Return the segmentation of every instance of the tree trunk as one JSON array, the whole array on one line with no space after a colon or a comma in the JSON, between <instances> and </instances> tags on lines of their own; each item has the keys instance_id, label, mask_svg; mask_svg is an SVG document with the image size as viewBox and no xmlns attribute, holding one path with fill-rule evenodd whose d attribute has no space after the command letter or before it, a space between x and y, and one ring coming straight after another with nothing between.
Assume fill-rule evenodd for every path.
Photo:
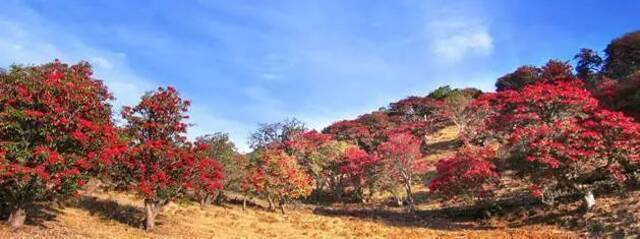
<instances>
[{"instance_id":1,"label":"tree trunk","mask_svg":"<svg viewBox=\"0 0 640 239\"><path fill-rule=\"evenodd\" d=\"M273 211L275 210L274 207L274 203L272 198L269 194L269 196L267 196L268 205L268 209L269 211Z\"/></svg>"},{"instance_id":2,"label":"tree trunk","mask_svg":"<svg viewBox=\"0 0 640 239\"><path fill-rule=\"evenodd\" d=\"M590 190L585 193L583 199L584 207L585 211L589 211L592 207L596 205L596 201L594 196L591 190Z\"/></svg>"},{"instance_id":3,"label":"tree trunk","mask_svg":"<svg viewBox=\"0 0 640 239\"><path fill-rule=\"evenodd\" d=\"M209 194L205 194L199 201L201 208L205 208L206 206L210 204L211 198Z\"/></svg>"},{"instance_id":4,"label":"tree trunk","mask_svg":"<svg viewBox=\"0 0 640 239\"><path fill-rule=\"evenodd\" d=\"M406 183L405 188L406 188L407 200L408 211L411 213L415 213L416 210L414 201L412 193L412 186L410 182L408 183Z\"/></svg>"},{"instance_id":5,"label":"tree trunk","mask_svg":"<svg viewBox=\"0 0 640 239\"><path fill-rule=\"evenodd\" d=\"M316 184L314 192L313 190L314 200L316 204L320 203L323 189L323 185L324 183L322 179L316 179Z\"/></svg>"},{"instance_id":6,"label":"tree trunk","mask_svg":"<svg viewBox=\"0 0 640 239\"><path fill-rule=\"evenodd\" d=\"M281 212L284 215L286 215L285 208L285 202L284 200L280 200L279 205Z\"/></svg>"},{"instance_id":7,"label":"tree trunk","mask_svg":"<svg viewBox=\"0 0 640 239\"><path fill-rule=\"evenodd\" d=\"M246 209L247 202L247 198L246 194L243 198L242 212L243 211L247 210Z\"/></svg>"},{"instance_id":8,"label":"tree trunk","mask_svg":"<svg viewBox=\"0 0 640 239\"><path fill-rule=\"evenodd\" d=\"M594 196L592 190L587 187L584 185L579 185L575 183L571 185L576 191L582 194L583 198L583 206L582 206L585 212L588 212L592 207L596 205L596 201Z\"/></svg>"},{"instance_id":9,"label":"tree trunk","mask_svg":"<svg viewBox=\"0 0 640 239\"><path fill-rule=\"evenodd\" d=\"M18 228L24 225L24 223L26 219L26 212L24 208L20 206L15 206L12 210L8 219L7 222L12 228Z\"/></svg>"},{"instance_id":10,"label":"tree trunk","mask_svg":"<svg viewBox=\"0 0 640 239\"><path fill-rule=\"evenodd\" d=\"M224 192L225 191L219 190L214 199L214 203L217 205L222 205L223 201L225 201L225 197Z\"/></svg>"},{"instance_id":11,"label":"tree trunk","mask_svg":"<svg viewBox=\"0 0 640 239\"><path fill-rule=\"evenodd\" d=\"M155 224L155 220L158 213L160 209L160 204L157 202L149 200L145 200L145 209L146 213L145 222L145 229L147 230L151 230L154 228Z\"/></svg>"},{"instance_id":12,"label":"tree trunk","mask_svg":"<svg viewBox=\"0 0 640 239\"><path fill-rule=\"evenodd\" d=\"M403 202L399 194L398 196L398 193L394 192L393 192L392 193L393 200L394 200L397 207L401 207L403 206ZM396 191L394 190L389 190L392 191Z\"/></svg>"}]
</instances>

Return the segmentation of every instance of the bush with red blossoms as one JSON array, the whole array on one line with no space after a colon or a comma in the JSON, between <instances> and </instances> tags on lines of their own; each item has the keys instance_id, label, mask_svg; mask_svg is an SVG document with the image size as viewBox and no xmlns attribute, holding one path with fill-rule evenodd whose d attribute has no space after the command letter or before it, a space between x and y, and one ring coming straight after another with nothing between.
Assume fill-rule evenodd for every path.
<instances>
[{"instance_id":1,"label":"bush with red blossoms","mask_svg":"<svg viewBox=\"0 0 640 239\"><path fill-rule=\"evenodd\" d=\"M12 210L8 220L11 226L18 227L22 225L26 217L24 208L37 201L47 201L75 194L86 181L88 176L111 164L111 153L119 153L118 148L110 148L117 137L111 119L111 107L109 102L112 98L103 83L92 78L92 70L88 63L83 62L69 66L56 60L52 63L29 67L14 66L8 73L0 76L0 199Z\"/></svg>"},{"instance_id":2,"label":"bush with red blossoms","mask_svg":"<svg viewBox=\"0 0 640 239\"><path fill-rule=\"evenodd\" d=\"M469 201L485 198L492 195L500 179L500 175L497 171L494 162L496 158L495 150L489 147L477 147L468 145L458 150L453 157L442 159L436 163L436 175L428 184L430 191L449 196L458 195L463 195Z\"/></svg>"},{"instance_id":3,"label":"bush with red blossoms","mask_svg":"<svg viewBox=\"0 0 640 239\"><path fill-rule=\"evenodd\" d=\"M369 154L365 151L356 147L351 147L346 149L343 160L340 162L339 171L345 178L346 186L351 188L355 198L364 201L373 195L378 184L378 180L381 175L380 172L380 160L377 156ZM365 194L365 189L368 189L369 193L367 197Z\"/></svg>"},{"instance_id":4,"label":"bush with red blossoms","mask_svg":"<svg viewBox=\"0 0 640 239\"><path fill-rule=\"evenodd\" d=\"M188 178L191 174L190 161L183 157L183 150L182 146L186 140L185 136L187 125L184 121L187 117L186 113L190 103L180 98L177 91L171 87L159 89L143 96L140 103L134 107L124 107L122 114L123 118L127 121L126 132L130 140L130 153L122 163L126 169L126 178L130 180L136 191L145 199L146 217L145 227L152 230L155 224L155 218L162 206L183 194L189 182Z\"/></svg>"},{"instance_id":5,"label":"bush with red blossoms","mask_svg":"<svg viewBox=\"0 0 640 239\"><path fill-rule=\"evenodd\" d=\"M184 169L187 173L187 187L193 192L196 199L202 206L206 206L223 188L223 182L224 178L222 165L214 159L207 156L206 152L208 145L197 142L194 145L190 143L185 145L181 151L179 156L184 163Z\"/></svg>"},{"instance_id":6,"label":"bush with red blossoms","mask_svg":"<svg viewBox=\"0 0 640 239\"><path fill-rule=\"evenodd\" d=\"M501 133L511 154L507 164L539 189L559 188L570 189L592 198L591 182L607 179L615 179L619 181L625 178L622 174L635 174L637 170L640 134L638 123L620 113L605 110L600 107L597 100L577 82L542 83L529 85L518 91L503 91L482 97L493 109L495 113L489 120L490 127Z\"/></svg>"},{"instance_id":7,"label":"bush with red blossoms","mask_svg":"<svg viewBox=\"0 0 640 239\"><path fill-rule=\"evenodd\" d=\"M381 164L381 176L386 180L382 180L392 191L399 186L403 188L406 194L407 205L410 212L415 212L415 206L413 196L413 184L420 180L420 176L426 171L426 165L424 161L421 161L422 154L420 149L422 141L418 138L408 133L388 135L388 140L378 146L376 152L380 158Z\"/></svg>"}]
</instances>

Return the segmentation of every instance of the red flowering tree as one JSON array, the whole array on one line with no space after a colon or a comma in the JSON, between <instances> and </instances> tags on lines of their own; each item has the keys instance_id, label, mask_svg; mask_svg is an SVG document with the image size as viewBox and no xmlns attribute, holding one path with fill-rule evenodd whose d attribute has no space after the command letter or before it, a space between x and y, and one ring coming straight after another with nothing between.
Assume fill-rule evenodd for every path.
<instances>
[{"instance_id":1,"label":"red flowering tree","mask_svg":"<svg viewBox=\"0 0 640 239\"><path fill-rule=\"evenodd\" d=\"M0 76L0 200L10 208L9 224L14 227L22 226L26 217L24 208L37 201L46 201L74 194L84 183L89 173L99 171L98 162L102 166L109 166L111 162L109 153L104 151L115 139L115 134L111 119L111 107L109 102L112 98L101 81L91 78L92 73L90 65L84 62L70 66L56 61L42 66L25 67L15 66L7 73Z\"/></svg>"},{"instance_id":2,"label":"red flowering tree","mask_svg":"<svg viewBox=\"0 0 640 239\"><path fill-rule=\"evenodd\" d=\"M205 146L205 148L203 153L206 157L214 159L221 165L224 177L223 182L223 186L224 190L220 190L218 194L215 195L215 199L216 203L220 203L225 197L224 192L228 190L236 192L241 192L241 183L246 173L246 169L248 162L246 157L238 152L234 144L230 140L228 134L224 133L214 133L216 134L202 136L197 138L197 143Z\"/></svg>"},{"instance_id":3,"label":"red flowering tree","mask_svg":"<svg viewBox=\"0 0 640 239\"><path fill-rule=\"evenodd\" d=\"M564 119L581 117L590 113L598 108L598 101L591 96L590 92L582 88L582 83L578 81L570 81L551 84L540 83L527 86L520 91L508 90L482 95L475 104L491 107L493 112L490 114L488 127L507 135L512 133L516 130L532 125L539 124L550 124L558 120Z\"/></svg>"},{"instance_id":4,"label":"red flowering tree","mask_svg":"<svg viewBox=\"0 0 640 239\"><path fill-rule=\"evenodd\" d=\"M259 156L254 159L258 160L250 170L247 175L246 188L256 194L265 196L269 202L269 209L273 211L274 201L278 202L282 213L285 214L285 204L295 199L307 196L311 193L311 179L298 164L295 158L291 157L281 149L265 149L258 152Z\"/></svg>"},{"instance_id":5,"label":"red flowering tree","mask_svg":"<svg viewBox=\"0 0 640 239\"><path fill-rule=\"evenodd\" d=\"M161 207L183 193L186 188L191 171L189 161L182 157L183 152L181 147L185 142L185 136L187 125L184 121L190 103L180 98L177 91L171 87L167 88L160 88L156 91L145 94L138 105L134 107L124 107L122 114L123 118L127 121L126 130L130 139L130 155L123 164L128 170L128 178L135 187L136 191L144 198L146 213L145 227L148 231L155 226L155 218Z\"/></svg>"},{"instance_id":6,"label":"red flowering tree","mask_svg":"<svg viewBox=\"0 0 640 239\"><path fill-rule=\"evenodd\" d=\"M369 196L370 198L375 191L378 185L378 181L380 174L380 159L374 155L369 154L365 151L356 147L351 147L346 149L344 158L339 166L339 170L346 178L347 186L351 187L354 194L355 198L365 202ZM365 189L368 189L369 193L367 197L365 194ZM340 199L343 188L341 188L341 192L338 196Z\"/></svg>"},{"instance_id":7,"label":"red flowering tree","mask_svg":"<svg viewBox=\"0 0 640 239\"><path fill-rule=\"evenodd\" d=\"M439 160L436 165L436 175L428 184L430 191L441 193L447 196L458 195L463 195L466 200L470 202L475 200L484 198L491 195L496 186L499 182L500 176L493 162L495 159L495 151L489 147L478 147L467 145L457 151L455 156Z\"/></svg>"},{"instance_id":8,"label":"red flowering tree","mask_svg":"<svg viewBox=\"0 0 640 239\"><path fill-rule=\"evenodd\" d=\"M323 133L332 135L336 140L345 141L357 145L367 147L375 144L375 132L371 132L370 128L367 125L356 120L344 120L333 123L322 131Z\"/></svg>"},{"instance_id":9,"label":"red flowering tree","mask_svg":"<svg viewBox=\"0 0 640 239\"><path fill-rule=\"evenodd\" d=\"M581 87L580 81L549 84L540 83L527 86L519 91L503 91L496 94L486 96L483 100L488 100L493 107L496 113L490 120L493 129L500 131L507 140L507 145L512 155L509 161L509 166L531 181L534 194L541 195L548 189L571 189L584 195L586 209L594 205L591 182L609 178L621 181L624 173L634 173L638 162L640 133L637 123L620 113L611 112L600 108L596 99L587 91Z\"/></svg>"},{"instance_id":10,"label":"red flowering tree","mask_svg":"<svg viewBox=\"0 0 640 239\"><path fill-rule=\"evenodd\" d=\"M195 145L187 144L183 147L179 156L183 162L185 171L189 172L189 176L187 188L191 189L202 207L208 205L213 198L223 189L223 182L224 178L222 165L214 159L209 157L206 151L209 146L200 142L196 142Z\"/></svg>"},{"instance_id":11,"label":"red flowering tree","mask_svg":"<svg viewBox=\"0 0 640 239\"><path fill-rule=\"evenodd\" d=\"M332 135L336 140L347 141L358 146L362 149L369 153L374 152L377 146L386 140L388 133L409 133L421 138L450 124L451 122L445 111L443 101L434 99L428 96L424 97L411 96L389 105L388 109L384 109L361 115L357 119L340 121L333 124L324 129L323 133Z\"/></svg>"},{"instance_id":12,"label":"red flowering tree","mask_svg":"<svg viewBox=\"0 0 640 239\"><path fill-rule=\"evenodd\" d=\"M409 212L415 212L415 206L413 198L413 184L420 179L420 175L426 170L426 165L423 161L419 161L422 155L420 148L422 141L410 134L405 133L388 136L388 141L380 144L376 150L381 160L382 168L381 174L385 176L388 185L394 188L398 185L402 186L406 193L406 199Z\"/></svg>"}]
</instances>

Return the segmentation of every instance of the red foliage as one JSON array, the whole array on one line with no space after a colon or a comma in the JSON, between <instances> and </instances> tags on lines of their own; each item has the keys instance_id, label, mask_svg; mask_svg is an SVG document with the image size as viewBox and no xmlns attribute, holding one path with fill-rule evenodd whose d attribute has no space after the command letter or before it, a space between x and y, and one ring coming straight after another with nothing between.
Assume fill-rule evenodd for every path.
<instances>
[{"instance_id":1,"label":"red foliage","mask_svg":"<svg viewBox=\"0 0 640 239\"><path fill-rule=\"evenodd\" d=\"M189 144L181 150L180 158L183 162L183 169L185 172L185 177L188 177L187 182L187 188L191 189L199 200L203 200L223 189L223 182L224 178L222 165L214 159L207 157L205 150L207 149L207 145L197 143L194 145Z\"/></svg>"},{"instance_id":2,"label":"red foliage","mask_svg":"<svg viewBox=\"0 0 640 239\"><path fill-rule=\"evenodd\" d=\"M576 185L589 178L600 178L609 176L619 180L623 179L620 174L622 167L629 173L635 172L638 163L640 133L638 124L622 114L601 109L597 101L589 92L582 88L579 82L558 82L554 84L539 83L527 86L519 91L503 91L482 97L483 101L492 106L495 113L489 120L491 127L503 133L514 156L509 162L511 167L532 180L532 183L542 188L559 184L564 185Z\"/></svg>"},{"instance_id":3,"label":"red foliage","mask_svg":"<svg viewBox=\"0 0 640 239\"><path fill-rule=\"evenodd\" d=\"M332 139L332 136L328 134L320 133L315 130L305 131L307 132L302 133L301 137L292 140L284 141L285 147L301 153L306 154L310 153L315 150L320 146L328 142Z\"/></svg>"},{"instance_id":4,"label":"red foliage","mask_svg":"<svg viewBox=\"0 0 640 239\"><path fill-rule=\"evenodd\" d=\"M323 130L324 133L333 135L335 139L346 141L356 144L361 148L370 153L374 152L378 145L387 139L387 135L408 133L418 137L422 137L444 127L451 123L447 114L444 109L443 101L434 99L429 97L422 97L412 96L394 103L391 103L388 110L381 110L362 115L354 120L347 120L336 122Z\"/></svg>"},{"instance_id":5,"label":"red foliage","mask_svg":"<svg viewBox=\"0 0 640 239\"><path fill-rule=\"evenodd\" d=\"M365 151L356 147L353 147L346 149L345 156L339 167L339 172L347 177L347 180L354 189L358 197L362 197L362 189L368 186L373 186L376 182L378 176L380 176L379 171L380 161L378 157L369 154Z\"/></svg>"},{"instance_id":6,"label":"red foliage","mask_svg":"<svg viewBox=\"0 0 640 239\"><path fill-rule=\"evenodd\" d=\"M142 101L135 107L125 107L122 114L127 121L126 131L131 139L131 148L129 157L123 163L128 169L127 174L134 179L137 191L144 196L146 200L160 202L168 201L181 194L189 180L191 162L189 157L182 157L184 152L180 145L184 143L187 124L182 121L186 118L189 102L181 99L174 88L169 87L165 89L160 87L156 92L149 93L142 97Z\"/></svg>"},{"instance_id":7,"label":"red foliage","mask_svg":"<svg viewBox=\"0 0 640 239\"><path fill-rule=\"evenodd\" d=\"M591 96L590 92L582 88L582 83L578 81L573 81L569 82L558 82L554 84L544 84L544 83L528 85L519 91L509 90L501 91L497 93L491 93L482 95L475 104L489 106L492 111L488 126L493 129L509 133L519 128L525 127L531 124L546 123L551 123L561 118L577 117L585 113L594 111L598 106L598 101Z\"/></svg>"},{"instance_id":8,"label":"red foliage","mask_svg":"<svg viewBox=\"0 0 640 239\"><path fill-rule=\"evenodd\" d=\"M496 170L496 168L492 161L495 159L495 151L489 147L481 148L470 146L462 147L453 157L439 160L436 165L437 175L429 182L429 189L433 192L439 192L448 195L464 194L469 197L483 197L488 196L493 192L493 188L499 181L500 176Z\"/></svg>"},{"instance_id":9,"label":"red foliage","mask_svg":"<svg viewBox=\"0 0 640 239\"><path fill-rule=\"evenodd\" d=\"M109 102L112 98L101 81L91 78L92 73L90 65L84 62L70 66L56 61L42 66L26 67L15 67L7 74L0 76L0 193L3 199L14 206L21 207L35 200L46 200L53 196L72 195L83 185L87 175L99 169L101 158L96 157L104 154L106 150L114 150L109 147L116 139L111 119L111 110ZM108 164L111 159L105 156L104 163Z\"/></svg>"},{"instance_id":10,"label":"red foliage","mask_svg":"<svg viewBox=\"0 0 640 239\"><path fill-rule=\"evenodd\" d=\"M379 156L385 165L383 173L394 178L400 184L411 182L417 174L425 172L427 166L424 162L420 161L422 154L420 149L422 141L410 134L406 133L402 133L400 134L389 135L389 140L379 145L376 151Z\"/></svg>"},{"instance_id":11,"label":"red foliage","mask_svg":"<svg viewBox=\"0 0 640 239\"><path fill-rule=\"evenodd\" d=\"M425 172L427 164L419 159L422 155L420 149L422 141L408 133L401 133L388 136L388 140L378 146L376 151L381 159L382 169L380 173L383 179L381 183L387 187L392 189L398 187L403 187L406 192L409 205L411 211L415 210L413 202L413 182L419 180L419 176Z\"/></svg>"},{"instance_id":12,"label":"red foliage","mask_svg":"<svg viewBox=\"0 0 640 239\"><path fill-rule=\"evenodd\" d=\"M371 145L373 142L373 134L368 127L368 126L356 120L345 120L334 123L323 130L323 133L333 135L334 138L338 140L351 142L352 143L362 145Z\"/></svg>"}]
</instances>

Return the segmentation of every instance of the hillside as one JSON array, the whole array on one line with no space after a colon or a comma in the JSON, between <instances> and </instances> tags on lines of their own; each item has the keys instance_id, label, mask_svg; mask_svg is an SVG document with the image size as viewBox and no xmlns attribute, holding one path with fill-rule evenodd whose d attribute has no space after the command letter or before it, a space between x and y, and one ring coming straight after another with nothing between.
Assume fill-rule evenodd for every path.
<instances>
[{"instance_id":1,"label":"hillside","mask_svg":"<svg viewBox=\"0 0 640 239\"><path fill-rule=\"evenodd\" d=\"M418 220L411 220L398 208L368 206L339 204L314 210L306 206L299 205L286 215L264 210L265 203L261 202L243 212L241 206L232 204L202 208L196 203L187 201L169 204L160 215L158 227L150 233L142 229L144 210L143 201L133 195L113 192L104 192L97 190L63 206L56 205L42 209L27 226L15 231L4 225L0 226L0 238L404 238L570 238L575 237L573 232L551 225L542 225L538 223L508 229L506 223L494 222L490 225L479 220L456 220L438 216L429 219L430 210L437 209L443 205L438 202L421 200L419 215L428 214ZM424 159L433 160L452 153L452 143L456 138L456 129L449 127L432 135L433 152ZM423 187L419 187L417 194L426 195Z\"/></svg>"}]
</instances>

